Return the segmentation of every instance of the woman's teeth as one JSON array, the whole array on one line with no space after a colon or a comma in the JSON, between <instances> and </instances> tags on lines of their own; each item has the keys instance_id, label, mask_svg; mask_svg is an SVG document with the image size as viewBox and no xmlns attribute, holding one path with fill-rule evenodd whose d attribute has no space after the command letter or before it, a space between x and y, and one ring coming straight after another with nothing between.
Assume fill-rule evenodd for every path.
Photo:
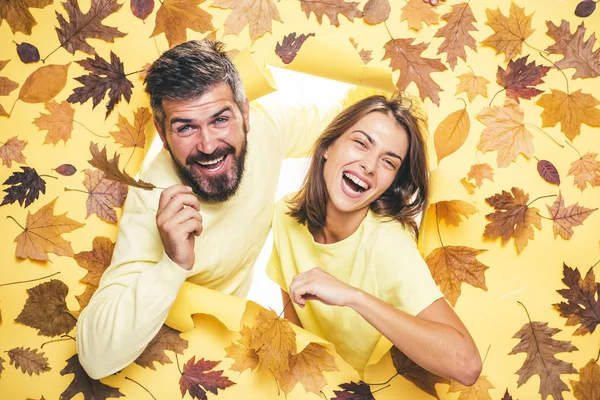
<instances>
[{"instance_id":1,"label":"woman's teeth","mask_svg":"<svg viewBox=\"0 0 600 400\"><path fill-rule=\"evenodd\" d=\"M368 183L367 183L356 176L350 173L346 172L344 172L344 176L351 181L364 190L367 190L369 187Z\"/></svg>"}]
</instances>

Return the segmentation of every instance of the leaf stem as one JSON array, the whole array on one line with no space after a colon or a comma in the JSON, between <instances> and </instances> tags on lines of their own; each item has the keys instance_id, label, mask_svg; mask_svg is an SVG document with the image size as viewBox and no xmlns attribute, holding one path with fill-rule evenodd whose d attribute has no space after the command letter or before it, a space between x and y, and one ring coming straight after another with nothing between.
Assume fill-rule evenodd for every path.
<instances>
[{"instance_id":1,"label":"leaf stem","mask_svg":"<svg viewBox=\"0 0 600 400\"><path fill-rule=\"evenodd\" d=\"M176 362L177 367L181 375L183 375L182 371L181 371L179 363L178 358L177 352L175 352Z\"/></svg>"},{"instance_id":2,"label":"leaf stem","mask_svg":"<svg viewBox=\"0 0 600 400\"><path fill-rule=\"evenodd\" d=\"M41 350L46 344L62 341L63 341L71 339L75 341L75 340L76 339L69 335L63 335L58 339L56 339L45 342L40 346Z\"/></svg>"},{"instance_id":3,"label":"leaf stem","mask_svg":"<svg viewBox=\"0 0 600 400\"><path fill-rule=\"evenodd\" d=\"M56 179L57 179L59 178L54 176L43 174L38 175L41 177L46 177Z\"/></svg>"},{"instance_id":4,"label":"leaf stem","mask_svg":"<svg viewBox=\"0 0 600 400\"><path fill-rule=\"evenodd\" d=\"M31 279L32 280L17 281L8 283L0 284L0 287L5 286L22 283L26 283L40 280L49 278L54 276L61 273L60 272L60 271L53 274L39 278Z\"/></svg>"},{"instance_id":5,"label":"leaf stem","mask_svg":"<svg viewBox=\"0 0 600 400\"><path fill-rule=\"evenodd\" d=\"M153 37L155 46L158 54L160 56L162 54L158 47L157 40L156 41L156 36ZM159 0L161 3L162 5L162 0Z\"/></svg>"},{"instance_id":6,"label":"leaf stem","mask_svg":"<svg viewBox=\"0 0 600 400\"><path fill-rule=\"evenodd\" d=\"M536 336L532 321L531 320L529 313L527 309L523 303L519 301L517 301L525 310L527 315L532 332L532 336L534 337L534 341L536 345L537 353L541 354L539 347L538 340ZM548 370L545 361L542 356L541 360L542 359L544 366L545 369Z\"/></svg>"},{"instance_id":7,"label":"leaf stem","mask_svg":"<svg viewBox=\"0 0 600 400\"><path fill-rule=\"evenodd\" d=\"M445 247L442 240L440 232L439 224L438 209L438 205L436 202L435 206L436 222L438 236L443 249Z\"/></svg>"},{"instance_id":8,"label":"leaf stem","mask_svg":"<svg viewBox=\"0 0 600 400\"><path fill-rule=\"evenodd\" d=\"M457 98L462 101L463 101L464 105L465 105L464 107L465 111L467 107L467 102L461 97Z\"/></svg>"},{"instance_id":9,"label":"leaf stem","mask_svg":"<svg viewBox=\"0 0 600 400\"><path fill-rule=\"evenodd\" d=\"M530 123L523 123L523 125L528 125L533 127L537 129L543 133L555 143L560 147L563 148L565 147L559 143L546 132L542 129L535 125Z\"/></svg>"},{"instance_id":10,"label":"leaf stem","mask_svg":"<svg viewBox=\"0 0 600 400\"><path fill-rule=\"evenodd\" d=\"M107 135L107 136L100 135L92 131L80 122L73 119L73 123L74 122L80 125L88 131L94 135L98 137L105 138L109 138L111 137Z\"/></svg>"},{"instance_id":11,"label":"leaf stem","mask_svg":"<svg viewBox=\"0 0 600 400\"><path fill-rule=\"evenodd\" d=\"M141 70L140 70L132 72L125 74L123 75L126 76L127 76L135 74L146 71L143 69Z\"/></svg>"},{"instance_id":12,"label":"leaf stem","mask_svg":"<svg viewBox=\"0 0 600 400\"><path fill-rule=\"evenodd\" d=\"M600 259L590 268L591 269L592 269L597 265L600 263Z\"/></svg>"},{"instance_id":13,"label":"leaf stem","mask_svg":"<svg viewBox=\"0 0 600 400\"><path fill-rule=\"evenodd\" d=\"M133 382L142 388L155 400L156 400L155 396L146 388L138 382L131 378L127 377L124 378Z\"/></svg>"},{"instance_id":14,"label":"leaf stem","mask_svg":"<svg viewBox=\"0 0 600 400\"><path fill-rule=\"evenodd\" d=\"M280 388L279 384L275 375L273 371L270 368L268 369L271 374L272 374L277 386L277 390L278 390L277 396L280 396L281 391Z\"/></svg>"},{"instance_id":15,"label":"leaf stem","mask_svg":"<svg viewBox=\"0 0 600 400\"><path fill-rule=\"evenodd\" d=\"M541 57L548 61L549 62L559 70L564 77L565 78L567 91L567 95L570 96L569 82L567 77L563 70L555 64L555 63L545 56L544 55L543 53L549 54L551 54L546 51L540 51L539 53Z\"/></svg>"},{"instance_id":16,"label":"leaf stem","mask_svg":"<svg viewBox=\"0 0 600 400\"><path fill-rule=\"evenodd\" d=\"M280 314L279 313L278 318L282 318L280 317L284 314L285 310L290 303L291 303L291 297L287 302Z\"/></svg>"},{"instance_id":17,"label":"leaf stem","mask_svg":"<svg viewBox=\"0 0 600 400\"><path fill-rule=\"evenodd\" d=\"M488 347L486 351L486 353L482 362L482 368L483 366L483 365L485 362L489 353L490 347L491 349L491 345L492 344L488 345Z\"/></svg>"},{"instance_id":18,"label":"leaf stem","mask_svg":"<svg viewBox=\"0 0 600 400\"><path fill-rule=\"evenodd\" d=\"M551 220L555 220L552 218L546 217L538 213L537 214L538 216L544 219Z\"/></svg>"},{"instance_id":19,"label":"leaf stem","mask_svg":"<svg viewBox=\"0 0 600 400\"><path fill-rule=\"evenodd\" d=\"M373 394L377 392L387 388L391 386L389 383L388 385L376 390L371 392L371 394Z\"/></svg>"},{"instance_id":20,"label":"leaf stem","mask_svg":"<svg viewBox=\"0 0 600 400\"><path fill-rule=\"evenodd\" d=\"M580 159L582 159L582 157L579 151L570 143L565 139L565 143L566 143L572 148L576 151L579 156Z\"/></svg>"},{"instance_id":21,"label":"leaf stem","mask_svg":"<svg viewBox=\"0 0 600 400\"><path fill-rule=\"evenodd\" d=\"M133 155L137 146L134 146L132 149L132 151L126 163L123 168L124 172Z\"/></svg>"},{"instance_id":22,"label":"leaf stem","mask_svg":"<svg viewBox=\"0 0 600 400\"><path fill-rule=\"evenodd\" d=\"M549 195L537 197L537 198L531 201L526 205L527 207L534 202L538 200L543 198L556 197L557 195L555 194L553 195Z\"/></svg>"},{"instance_id":23,"label":"leaf stem","mask_svg":"<svg viewBox=\"0 0 600 400\"><path fill-rule=\"evenodd\" d=\"M523 39L523 43L532 49L536 51L542 53L540 52L544 52L545 51L532 46L524 40Z\"/></svg>"},{"instance_id":24,"label":"leaf stem","mask_svg":"<svg viewBox=\"0 0 600 400\"><path fill-rule=\"evenodd\" d=\"M500 91L496 92L492 99L491 100L489 104L490 108L491 106L493 102L493 101L497 95L503 91L504 91L507 89L505 88L501 89Z\"/></svg>"},{"instance_id":25,"label":"leaf stem","mask_svg":"<svg viewBox=\"0 0 600 400\"><path fill-rule=\"evenodd\" d=\"M380 386L388 384L392 379L399 375L399 372L398 372L395 374L385 382L381 383L372 383L362 382L370 386Z\"/></svg>"},{"instance_id":26,"label":"leaf stem","mask_svg":"<svg viewBox=\"0 0 600 400\"><path fill-rule=\"evenodd\" d=\"M13 104L8 114L9 118L11 116L15 106L19 99L18 97Z\"/></svg>"},{"instance_id":27,"label":"leaf stem","mask_svg":"<svg viewBox=\"0 0 600 400\"><path fill-rule=\"evenodd\" d=\"M58 50L63 47L64 44L62 42L61 45L55 49L49 54L44 58L41 60L43 64L44 62L45 64L45 60L48 58ZM71 39L70 38L68 39L67 40L67 41Z\"/></svg>"},{"instance_id":28,"label":"leaf stem","mask_svg":"<svg viewBox=\"0 0 600 400\"><path fill-rule=\"evenodd\" d=\"M7 216L7 218L9 218L13 220L20 228L21 226L21 229L26 230L15 218L11 216Z\"/></svg>"}]
</instances>

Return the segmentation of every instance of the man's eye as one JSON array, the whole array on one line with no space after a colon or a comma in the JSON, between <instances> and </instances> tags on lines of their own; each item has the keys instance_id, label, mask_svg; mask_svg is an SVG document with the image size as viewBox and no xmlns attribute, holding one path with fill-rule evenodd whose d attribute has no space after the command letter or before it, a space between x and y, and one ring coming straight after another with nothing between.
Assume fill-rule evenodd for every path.
<instances>
[{"instance_id":1,"label":"man's eye","mask_svg":"<svg viewBox=\"0 0 600 400\"><path fill-rule=\"evenodd\" d=\"M225 117L219 117L215 119L215 123L217 124L221 124L227 122L228 119Z\"/></svg>"},{"instance_id":2,"label":"man's eye","mask_svg":"<svg viewBox=\"0 0 600 400\"><path fill-rule=\"evenodd\" d=\"M190 125L184 125L182 126L177 128L177 133L182 134L190 133L193 127Z\"/></svg>"}]
</instances>

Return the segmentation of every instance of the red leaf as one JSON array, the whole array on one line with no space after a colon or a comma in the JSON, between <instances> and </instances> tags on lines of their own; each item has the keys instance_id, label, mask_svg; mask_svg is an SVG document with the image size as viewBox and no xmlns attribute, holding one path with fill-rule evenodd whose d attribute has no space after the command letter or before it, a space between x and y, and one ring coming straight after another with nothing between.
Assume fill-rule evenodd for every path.
<instances>
[{"instance_id":1,"label":"red leaf","mask_svg":"<svg viewBox=\"0 0 600 400\"><path fill-rule=\"evenodd\" d=\"M139 19L144 20L151 14L154 8L154 0L131 0L130 6L133 14Z\"/></svg>"},{"instance_id":2,"label":"red leaf","mask_svg":"<svg viewBox=\"0 0 600 400\"><path fill-rule=\"evenodd\" d=\"M541 177L548 182L553 184L560 185L560 177L558 172L556 168L550 161L544 160L539 160L537 165L537 169Z\"/></svg>"},{"instance_id":3,"label":"red leaf","mask_svg":"<svg viewBox=\"0 0 600 400\"><path fill-rule=\"evenodd\" d=\"M182 398L187 391L195 399L207 400L206 390L214 394L218 394L218 389L224 389L235 384L235 383L229 380L226 376L222 376L223 370L215 371L210 371L220 363L220 361L213 361L201 359L196 364L194 356L184 365L182 375L179 382Z\"/></svg>"},{"instance_id":4,"label":"red leaf","mask_svg":"<svg viewBox=\"0 0 600 400\"><path fill-rule=\"evenodd\" d=\"M77 170L73 165L69 164L63 164L53 170L64 176L72 176Z\"/></svg>"},{"instance_id":5,"label":"red leaf","mask_svg":"<svg viewBox=\"0 0 600 400\"><path fill-rule=\"evenodd\" d=\"M543 78L551 68L544 66L537 66L534 61L527 64L528 55L515 61L511 60L508 65L506 71L499 66L497 73L497 83L506 89L506 96L518 102L520 98L529 99L543 92L534 86L544 82Z\"/></svg>"},{"instance_id":6,"label":"red leaf","mask_svg":"<svg viewBox=\"0 0 600 400\"><path fill-rule=\"evenodd\" d=\"M302 34L297 37L295 32L284 37L281 44L278 42L276 46L275 52L282 60L285 64L289 64L293 61L301 47L308 37L316 35L313 33L306 35Z\"/></svg>"}]
</instances>

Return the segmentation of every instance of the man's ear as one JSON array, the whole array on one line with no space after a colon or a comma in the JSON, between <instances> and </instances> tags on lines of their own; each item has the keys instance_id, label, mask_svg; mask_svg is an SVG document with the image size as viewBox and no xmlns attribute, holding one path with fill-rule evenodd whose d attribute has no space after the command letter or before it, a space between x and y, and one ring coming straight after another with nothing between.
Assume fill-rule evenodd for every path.
<instances>
[{"instance_id":1,"label":"man's ear","mask_svg":"<svg viewBox=\"0 0 600 400\"><path fill-rule=\"evenodd\" d=\"M168 148L164 131L163 127L160 123L157 118L154 118L153 120L155 128L161 139L163 143L163 148L167 150L168 150Z\"/></svg>"}]
</instances>

